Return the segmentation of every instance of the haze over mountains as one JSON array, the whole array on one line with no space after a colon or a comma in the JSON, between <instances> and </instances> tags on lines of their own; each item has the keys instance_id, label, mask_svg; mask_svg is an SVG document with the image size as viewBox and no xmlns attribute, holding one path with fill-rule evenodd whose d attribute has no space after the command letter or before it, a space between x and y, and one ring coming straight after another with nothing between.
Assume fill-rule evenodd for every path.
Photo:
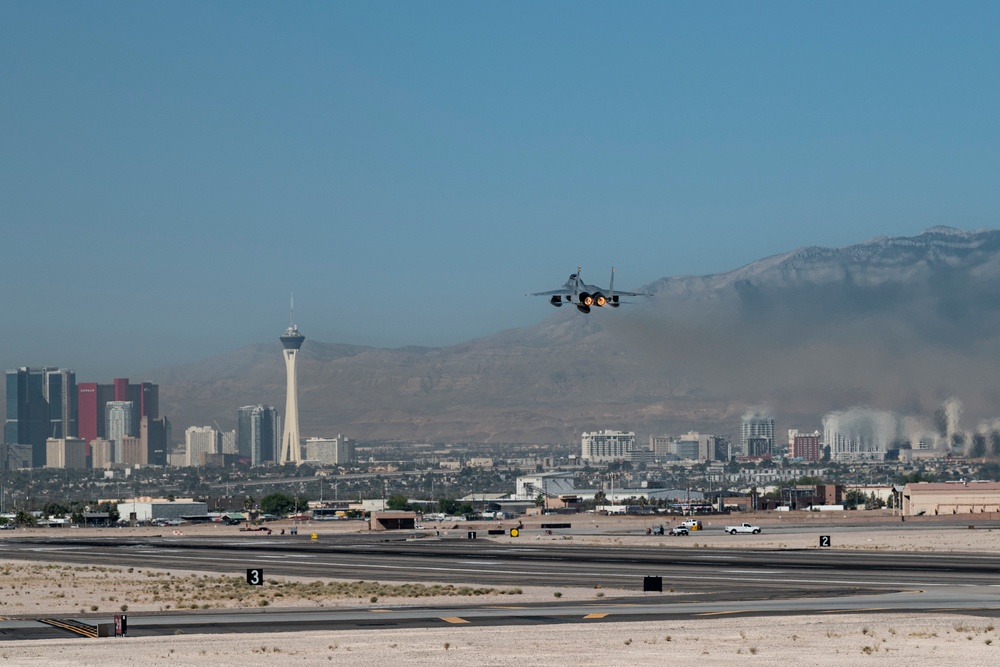
<instances>
[{"instance_id":1,"label":"haze over mountains","mask_svg":"<svg viewBox=\"0 0 1000 667\"><path fill-rule=\"evenodd\" d=\"M610 428L636 431L638 437L700 429L721 434L738 433L739 418L748 406L765 406L778 418L778 428L818 429L824 413L859 405L930 417L948 396L963 400L967 421L1000 416L1000 381L995 370L1000 346L1000 230L969 232L939 227L912 238L881 238L841 249L809 247L764 259L730 272L708 276L664 278L644 287L655 295L642 303L585 314L563 307L534 327L511 330L451 347L383 349L306 340L299 358L300 425L304 437L343 434L358 439L446 442L577 442L581 431ZM278 342L254 345L190 365L163 368L148 377L161 385L161 410L179 427L216 422L231 429L238 405L261 403L284 407L284 371Z\"/></svg>"}]
</instances>

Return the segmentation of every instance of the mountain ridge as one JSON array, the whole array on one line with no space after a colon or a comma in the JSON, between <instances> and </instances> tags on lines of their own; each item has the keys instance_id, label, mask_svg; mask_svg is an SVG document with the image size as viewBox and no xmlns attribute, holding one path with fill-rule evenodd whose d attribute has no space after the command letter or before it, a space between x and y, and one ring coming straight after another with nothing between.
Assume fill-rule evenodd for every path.
<instances>
[{"instance_id":1,"label":"mountain ridge","mask_svg":"<svg viewBox=\"0 0 1000 667\"><path fill-rule=\"evenodd\" d=\"M564 307L537 324L440 348L408 347L391 349L306 340L299 361L300 420L304 436L344 434L362 440L505 442L576 442L581 431L608 428L634 430L643 435L698 429L733 435L746 405L768 405L789 428L817 428L822 413L856 405L926 413L950 395L965 399L969 415L988 418L1000 395L985 371L1000 345L1000 231L934 227L915 237L881 237L843 248L802 247L719 274L662 278L644 287L653 293L646 303L586 316ZM257 403L284 406L284 373L278 345L260 343L192 364L158 369L148 375L161 384L161 411L179 425L214 422L231 428L238 405Z\"/></svg>"}]
</instances>

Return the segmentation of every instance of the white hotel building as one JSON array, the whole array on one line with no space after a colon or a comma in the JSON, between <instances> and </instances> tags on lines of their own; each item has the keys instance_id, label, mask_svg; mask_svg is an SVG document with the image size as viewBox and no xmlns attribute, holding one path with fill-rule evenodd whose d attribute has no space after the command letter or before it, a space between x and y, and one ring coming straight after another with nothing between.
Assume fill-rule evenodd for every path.
<instances>
[{"instance_id":1,"label":"white hotel building","mask_svg":"<svg viewBox=\"0 0 1000 667\"><path fill-rule=\"evenodd\" d=\"M605 430L596 432L585 432L582 436L582 446L581 459L593 462L610 462L622 460L631 460L635 449L635 432L626 432Z\"/></svg>"}]
</instances>

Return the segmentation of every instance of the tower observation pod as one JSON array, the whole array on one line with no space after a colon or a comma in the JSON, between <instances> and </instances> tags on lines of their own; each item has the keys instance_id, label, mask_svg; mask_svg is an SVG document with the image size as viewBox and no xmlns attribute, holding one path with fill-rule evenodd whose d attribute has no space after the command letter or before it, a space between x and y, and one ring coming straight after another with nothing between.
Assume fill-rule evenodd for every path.
<instances>
[{"instance_id":1,"label":"tower observation pod","mask_svg":"<svg viewBox=\"0 0 1000 667\"><path fill-rule=\"evenodd\" d=\"M296 358L305 338L298 330L293 321L286 331L279 338L283 346L283 353L286 369L287 388L286 399L285 420L279 464L293 462L297 464L301 462L301 451L298 415L296 371Z\"/></svg>"}]
</instances>

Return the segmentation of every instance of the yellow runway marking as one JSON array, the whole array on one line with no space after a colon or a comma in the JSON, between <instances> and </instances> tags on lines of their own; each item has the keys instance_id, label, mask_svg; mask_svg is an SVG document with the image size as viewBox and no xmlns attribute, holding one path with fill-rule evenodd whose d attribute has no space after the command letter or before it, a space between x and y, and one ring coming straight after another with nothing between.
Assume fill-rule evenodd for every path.
<instances>
[{"instance_id":1,"label":"yellow runway marking","mask_svg":"<svg viewBox=\"0 0 1000 667\"><path fill-rule=\"evenodd\" d=\"M88 638L96 638L98 634L97 627L73 621L65 621L57 619L38 619L39 622L55 627L63 629Z\"/></svg>"},{"instance_id":2,"label":"yellow runway marking","mask_svg":"<svg viewBox=\"0 0 1000 667\"><path fill-rule=\"evenodd\" d=\"M856 613L863 612L884 611L889 609L887 608L868 608L848 609L826 610L821 613L835 614L833 613Z\"/></svg>"},{"instance_id":3,"label":"yellow runway marking","mask_svg":"<svg viewBox=\"0 0 1000 667\"><path fill-rule=\"evenodd\" d=\"M470 622L459 617L441 617L441 620L454 624L465 624Z\"/></svg>"},{"instance_id":4,"label":"yellow runway marking","mask_svg":"<svg viewBox=\"0 0 1000 667\"><path fill-rule=\"evenodd\" d=\"M609 613L592 613L582 617L585 619L598 619L605 618Z\"/></svg>"},{"instance_id":5,"label":"yellow runway marking","mask_svg":"<svg viewBox=\"0 0 1000 667\"><path fill-rule=\"evenodd\" d=\"M387 609L370 609L369 611L373 613L389 613L393 610Z\"/></svg>"}]
</instances>

